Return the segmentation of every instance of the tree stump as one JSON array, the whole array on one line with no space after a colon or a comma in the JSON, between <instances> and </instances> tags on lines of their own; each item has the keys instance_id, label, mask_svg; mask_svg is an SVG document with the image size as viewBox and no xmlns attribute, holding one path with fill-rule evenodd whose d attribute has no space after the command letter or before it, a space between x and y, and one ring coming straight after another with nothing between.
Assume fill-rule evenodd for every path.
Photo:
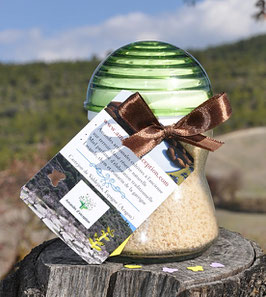
<instances>
[{"instance_id":1,"label":"tree stump","mask_svg":"<svg viewBox=\"0 0 266 297\"><path fill-rule=\"evenodd\" d=\"M35 248L23 261L18 264L17 270L0 283L0 297L85 297L159 297L194 296L201 297L221 296L225 297L244 296L266 296L266 277L265 272L266 258L257 244L244 238L240 234L231 232L221 228L218 240L200 256L194 259L178 262L173 262L157 264L141 264L141 268L133 269L127 268L115 258L100 265L89 265L84 261L59 239L50 240ZM200 265L205 270L194 272L186 268ZM209 266L215 261L225 266L219 268ZM170 272L170 268L179 270ZM167 266L168 273L164 271Z\"/></svg>"}]
</instances>

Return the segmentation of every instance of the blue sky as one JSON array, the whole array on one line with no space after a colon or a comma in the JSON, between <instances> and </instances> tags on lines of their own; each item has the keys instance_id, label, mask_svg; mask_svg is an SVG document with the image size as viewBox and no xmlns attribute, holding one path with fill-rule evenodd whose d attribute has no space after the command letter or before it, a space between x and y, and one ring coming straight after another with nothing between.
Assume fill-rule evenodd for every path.
<instances>
[{"instance_id":1,"label":"blue sky","mask_svg":"<svg viewBox=\"0 0 266 297\"><path fill-rule=\"evenodd\" d=\"M266 22L257 22L251 17L255 10L255 0L199 0L196 6L192 7L185 5L182 0L171 0L161 1L151 0L119 1L51 0L42 1L38 0L0 0L0 62L18 62L67 60L86 59L95 54L102 58L108 52L135 40L159 40L171 43L182 48L202 48L219 44L231 42L266 32Z\"/></svg>"},{"instance_id":2,"label":"blue sky","mask_svg":"<svg viewBox=\"0 0 266 297\"><path fill-rule=\"evenodd\" d=\"M79 0L49 0L43 1L39 0L0 0L0 30L7 29L29 29L33 27L39 27L47 33L51 34L58 31L88 25L98 24L109 18L119 15L125 15L132 12L142 12L154 15L170 11L175 10L184 4L183 0L167 0L167 5L165 5L163 1L142 0L128 1L122 0L112 1L100 0L102 1Z\"/></svg>"}]
</instances>

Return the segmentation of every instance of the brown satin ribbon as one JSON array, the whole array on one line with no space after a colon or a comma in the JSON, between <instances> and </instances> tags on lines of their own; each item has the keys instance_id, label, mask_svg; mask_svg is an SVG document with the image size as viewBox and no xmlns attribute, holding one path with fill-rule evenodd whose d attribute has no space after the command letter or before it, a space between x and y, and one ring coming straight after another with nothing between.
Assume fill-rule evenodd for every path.
<instances>
[{"instance_id":1,"label":"brown satin ribbon","mask_svg":"<svg viewBox=\"0 0 266 297\"><path fill-rule=\"evenodd\" d=\"M119 123L131 136L123 140L123 144L129 148L139 157L146 154L162 141L170 138L187 143L212 151L218 149L223 143L208 137L201 134L213 128L227 120L231 114L231 106L225 93L219 94L212 97L200 105L191 112L176 123L171 125L165 126L159 123L157 119L139 93L137 92L130 96L125 102L121 103L112 102L106 109L112 117L118 121Z\"/></svg>"}]
</instances>

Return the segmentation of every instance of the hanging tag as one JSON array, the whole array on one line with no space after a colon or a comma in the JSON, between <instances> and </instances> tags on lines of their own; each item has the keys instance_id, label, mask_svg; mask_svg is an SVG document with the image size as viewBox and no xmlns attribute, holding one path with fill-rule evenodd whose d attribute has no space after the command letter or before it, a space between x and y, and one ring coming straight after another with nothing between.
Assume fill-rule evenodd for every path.
<instances>
[{"instance_id":1,"label":"hanging tag","mask_svg":"<svg viewBox=\"0 0 266 297\"><path fill-rule=\"evenodd\" d=\"M122 140L129 135L121 127L104 109L88 124L52 159L22 188L21 195L22 200L37 214L44 223L70 247L86 261L91 264L100 264L128 238L174 190L177 186L172 179L148 154L140 159L129 149L122 145Z\"/></svg>"}]
</instances>

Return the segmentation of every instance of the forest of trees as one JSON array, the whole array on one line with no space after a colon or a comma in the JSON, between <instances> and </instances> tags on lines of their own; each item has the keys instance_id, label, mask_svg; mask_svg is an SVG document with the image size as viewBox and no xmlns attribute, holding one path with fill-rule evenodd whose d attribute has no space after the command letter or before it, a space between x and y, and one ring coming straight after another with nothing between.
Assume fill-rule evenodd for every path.
<instances>
[{"instance_id":1,"label":"forest of trees","mask_svg":"<svg viewBox=\"0 0 266 297\"><path fill-rule=\"evenodd\" d=\"M224 124L215 129L215 133L223 133L235 130L258 126L266 126L266 35L256 37L229 45L225 45L208 49L203 51L190 51L201 63L207 72L213 87L214 93L225 92L229 95L230 100L233 110L233 116Z\"/></svg>"},{"instance_id":2,"label":"forest of trees","mask_svg":"<svg viewBox=\"0 0 266 297\"><path fill-rule=\"evenodd\" d=\"M0 64L0 167L0 171L5 169L13 159L30 159L32 154L38 152L40 145L47 145L46 158L50 158L80 130L87 122L86 112L83 108L89 78L100 61L96 57L88 61L46 63L16 64ZM188 51L199 60L209 75L215 93L223 91L228 93L233 109L233 116L228 122L217 128L216 133L220 134L234 130L266 125L266 103L265 99L266 89L266 35L261 35L253 38L228 45L210 48L200 51L194 50Z\"/></svg>"}]
</instances>

